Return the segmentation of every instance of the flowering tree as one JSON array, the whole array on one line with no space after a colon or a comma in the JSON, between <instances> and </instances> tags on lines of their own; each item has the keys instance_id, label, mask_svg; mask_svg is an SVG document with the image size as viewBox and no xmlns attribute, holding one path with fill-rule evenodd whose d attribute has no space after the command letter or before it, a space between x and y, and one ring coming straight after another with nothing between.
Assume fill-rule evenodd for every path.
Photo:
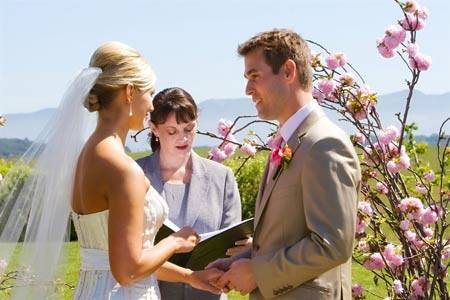
<instances>
[{"instance_id":1,"label":"flowering tree","mask_svg":"<svg viewBox=\"0 0 450 300\"><path fill-rule=\"evenodd\" d=\"M5 126L6 122L6 118L0 114L0 128Z\"/></svg>"},{"instance_id":2,"label":"flowering tree","mask_svg":"<svg viewBox=\"0 0 450 300\"><path fill-rule=\"evenodd\" d=\"M446 174L450 156L450 137L444 133L444 127L450 118L444 120L439 130L439 139L436 146L438 166L433 170L423 156L427 150L426 145L418 144L414 138L415 124L408 124L408 115L416 86L422 73L428 70L431 64L431 58L420 51L416 36L424 26L429 14L427 9L413 0L402 1L394 0L401 13L396 23L385 30L384 36L377 40L377 51L385 58L400 57L411 76L406 82L408 90L403 111L397 114L398 125L385 126L377 112L377 94L371 90L357 71L348 62L344 52L331 53L322 46L310 41L323 52L312 55L311 65L314 70L314 81L313 96L321 106L337 113L342 120L353 125L355 132L351 137L360 157L362 176L361 198L359 202L356 229L357 244L354 249L353 260L373 273L375 282L384 284L388 296L393 299L450 299L446 282L450 253L450 243L448 239L448 206L450 198L450 179ZM250 117L244 116L233 121L219 120L218 135L206 132L199 133L221 139L220 145L212 149L209 154L211 159L221 162L230 157L238 147L248 156L243 158L243 164L260 150L272 150L271 155L283 156L273 142L273 135L266 141L251 131L243 142L236 141L235 134L253 123L265 121L253 120L235 130L237 123ZM356 283L352 290L354 299L365 299L364 287Z\"/></svg>"}]
</instances>

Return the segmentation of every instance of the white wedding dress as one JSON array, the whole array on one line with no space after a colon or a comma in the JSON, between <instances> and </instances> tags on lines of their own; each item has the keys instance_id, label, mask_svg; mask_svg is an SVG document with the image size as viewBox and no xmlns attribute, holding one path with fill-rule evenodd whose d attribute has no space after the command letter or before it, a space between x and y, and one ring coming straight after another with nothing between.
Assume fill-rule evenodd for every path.
<instances>
[{"instance_id":1,"label":"white wedding dress","mask_svg":"<svg viewBox=\"0 0 450 300\"><path fill-rule=\"evenodd\" d=\"M152 275L128 287L123 287L119 285L112 275L109 264L108 253L108 219L109 211L106 210L101 212L83 215L72 212L72 216L80 247L80 254L81 264L78 282L73 298L82 300L91 299L136 299L155 300L161 298L158 286L157 279ZM157 232L162 225L168 214L168 207L165 201L153 187L150 187L145 197L144 208L144 219L143 248L147 249L152 247Z\"/></svg>"}]
</instances>

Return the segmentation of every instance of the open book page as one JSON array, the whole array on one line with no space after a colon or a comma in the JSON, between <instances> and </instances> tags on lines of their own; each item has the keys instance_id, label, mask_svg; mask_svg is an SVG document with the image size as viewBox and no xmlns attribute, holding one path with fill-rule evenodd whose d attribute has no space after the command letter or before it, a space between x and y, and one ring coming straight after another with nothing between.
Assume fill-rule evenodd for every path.
<instances>
[{"instance_id":1,"label":"open book page","mask_svg":"<svg viewBox=\"0 0 450 300\"><path fill-rule=\"evenodd\" d=\"M201 239L200 242L202 242L212 237L230 229L234 227L236 227L244 223L249 222L250 219L247 219L235 224L233 224L225 228L214 231L213 231L206 233L200 234Z\"/></svg>"},{"instance_id":2,"label":"open book page","mask_svg":"<svg viewBox=\"0 0 450 300\"><path fill-rule=\"evenodd\" d=\"M180 230L182 228L180 228L169 219L167 217L165 221L164 220L164 225L166 226L174 232L176 232Z\"/></svg>"},{"instance_id":3,"label":"open book page","mask_svg":"<svg viewBox=\"0 0 450 300\"><path fill-rule=\"evenodd\" d=\"M205 233L201 235L201 240L197 246L190 253L179 253L174 255L170 258L170 262L194 270L203 270L207 264L219 258L226 257L226 250L235 246L236 241L244 239L253 234L253 218L251 218L225 228L215 231ZM162 239L179 230L179 227L169 220L166 220L158 232L155 240L155 244Z\"/></svg>"}]
</instances>

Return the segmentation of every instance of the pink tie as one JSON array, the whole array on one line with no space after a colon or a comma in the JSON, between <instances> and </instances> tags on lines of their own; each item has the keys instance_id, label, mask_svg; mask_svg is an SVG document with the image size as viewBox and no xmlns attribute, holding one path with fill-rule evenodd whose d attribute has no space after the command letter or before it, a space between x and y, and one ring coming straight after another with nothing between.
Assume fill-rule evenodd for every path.
<instances>
[{"instance_id":1,"label":"pink tie","mask_svg":"<svg viewBox=\"0 0 450 300\"><path fill-rule=\"evenodd\" d=\"M266 179L266 185L267 185L274 174L273 173L278 165L272 162L271 156L274 151L279 151L283 143L283 139L281 135L278 133L277 132L274 136L274 137L270 143L269 142L269 146L272 150L271 154L269 158L269 167Z\"/></svg>"}]
</instances>

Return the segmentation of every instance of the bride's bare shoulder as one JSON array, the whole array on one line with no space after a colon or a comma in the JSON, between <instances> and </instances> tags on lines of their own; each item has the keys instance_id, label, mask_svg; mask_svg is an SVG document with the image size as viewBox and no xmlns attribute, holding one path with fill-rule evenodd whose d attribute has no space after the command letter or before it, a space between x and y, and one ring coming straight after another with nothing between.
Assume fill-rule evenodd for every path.
<instances>
[{"instance_id":1,"label":"bride's bare shoulder","mask_svg":"<svg viewBox=\"0 0 450 300\"><path fill-rule=\"evenodd\" d=\"M110 175L114 176L123 175L128 175L128 176L132 174L141 175L142 171L132 158L129 157L123 150L122 146L115 141L111 139L105 139L94 143L88 144L85 150L87 152L84 154L90 156L93 166L95 165L100 168L104 171L106 176Z\"/></svg>"}]
</instances>

